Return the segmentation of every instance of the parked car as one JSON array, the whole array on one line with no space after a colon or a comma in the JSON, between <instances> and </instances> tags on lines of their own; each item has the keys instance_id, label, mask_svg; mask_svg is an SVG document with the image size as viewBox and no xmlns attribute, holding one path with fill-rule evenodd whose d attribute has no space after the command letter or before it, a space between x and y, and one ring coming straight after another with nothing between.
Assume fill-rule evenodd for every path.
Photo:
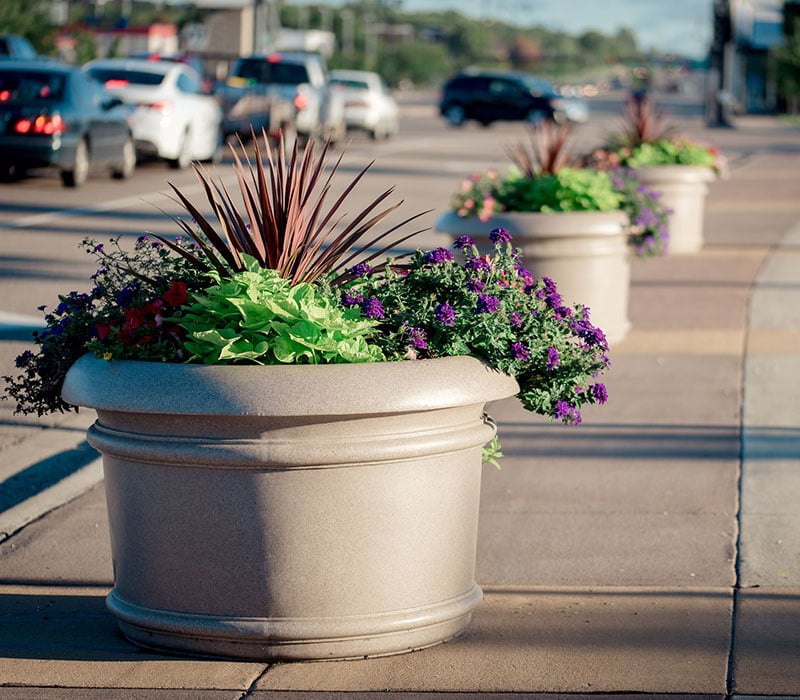
<instances>
[{"instance_id":1,"label":"parked car","mask_svg":"<svg viewBox=\"0 0 800 700\"><path fill-rule=\"evenodd\" d=\"M154 156L165 159L171 167L184 169L194 160L210 160L216 157L222 143L222 109L214 97L203 92L201 75L183 62L124 59L101 59L90 62L83 67L86 73L102 83L109 92L134 108L130 118L137 151L141 156Z\"/></svg>"},{"instance_id":2,"label":"parked car","mask_svg":"<svg viewBox=\"0 0 800 700\"><path fill-rule=\"evenodd\" d=\"M79 68L48 61L13 59L0 59L0 172L7 178L20 175L32 168L54 166L59 170L63 185L76 188L84 183L93 167L108 169L114 178L127 178L135 171L136 157L132 132L127 120L128 113L122 106L120 101L109 96L100 85L84 74Z\"/></svg>"},{"instance_id":3,"label":"parked car","mask_svg":"<svg viewBox=\"0 0 800 700\"><path fill-rule=\"evenodd\" d=\"M298 137L305 141L311 138L328 138L335 143L344 137L346 130L344 115L344 98L336 91L331 89L326 65L323 58L317 54L306 52L275 52L267 54L256 54L238 59L225 86L220 92L225 102L235 104L238 97L249 99L258 108L260 98L272 99L276 97L280 100L293 103L295 110L295 126Z\"/></svg>"},{"instance_id":4,"label":"parked car","mask_svg":"<svg viewBox=\"0 0 800 700\"><path fill-rule=\"evenodd\" d=\"M566 122L577 116L579 120L585 120L584 115L577 105L570 103L556 95L553 85L547 81L524 73L506 72L468 72L454 76L444 85L439 103L440 114L453 126L460 126L468 120L474 120L484 125L488 125L496 121L521 121L536 122L549 119L558 122Z\"/></svg>"},{"instance_id":5,"label":"parked car","mask_svg":"<svg viewBox=\"0 0 800 700\"><path fill-rule=\"evenodd\" d=\"M330 84L342 93L344 100L344 117L347 128L367 131L373 139L388 138L396 135L399 129L399 112L397 103L391 92L379 74L374 72L353 70L333 70L330 74Z\"/></svg>"},{"instance_id":6,"label":"parked car","mask_svg":"<svg viewBox=\"0 0 800 700\"><path fill-rule=\"evenodd\" d=\"M33 59L37 57L37 53L33 46L27 38L18 35L8 34L0 34L0 58Z\"/></svg>"}]
</instances>

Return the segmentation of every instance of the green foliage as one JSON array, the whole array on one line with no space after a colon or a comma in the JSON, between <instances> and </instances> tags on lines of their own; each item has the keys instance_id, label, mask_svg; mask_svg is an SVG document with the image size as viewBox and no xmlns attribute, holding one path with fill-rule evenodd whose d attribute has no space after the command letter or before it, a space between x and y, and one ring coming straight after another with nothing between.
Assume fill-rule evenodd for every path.
<instances>
[{"instance_id":1,"label":"green foliage","mask_svg":"<svg viewBox=\"0 0 800 700\"><path fill-rule=\"evenodd\" d=\"M26 37L34 46L38 52L45 54L51 53L53 49L53 36L55 29L52 25L50 15L51 3L47 0L1 0L0 5L0 29L1 33L16 34Z\"/></svg>"},{"instance_id":2,"label":"green foliage","mask_svg":"<svg viewBox=\"0 0 800 700\"><path fill-rule=\"evenodd\" d=\"M500 469L499 459L504 456L501 450L501 445L498 436L495 434L490 442L483 447L482 456L482 462L485 464L489 464L499 469Z\"/></svg>"},{"instance_id":3,"label":"green foliage","mask_svg":"<svg viewBox=\"0 0 800 700\"><path fill-rule=\"evenodd\" d=\"M426 85L434 82L452 70L452 62L446 49L442 44L420 41L386 45L378 52L376 69L389 85L398 85L405 81L409 81L417 85Z\"/></svg>"},{"instance_id":4,"label":"green foliage","mask_svg":"<svg viewBox=\"0 0 800 700\"><path fill-rule=\"evenodd\" d=\"M631 154L626 160L626 164L634 168L648 166L671 165L689 165L713 168L716 166L716 156L706 147L684 139L662 139L656 141L643 143L632 149Z\"/></svg>"},{"instance_id":5,"label":"green foliage","mask_svg":"<svg viewBox=\"0 0 800 700\"><path fill-rule=\"evenodd\" d=\"M378 347L368 343L366 339L373 331L376 322L361 317L357 309L345 310L338 305L328 290L305 283L292 285L273 270L265 270L255 259L245 256L246 269L224 279L216 272L208 273L214 283L193 294L191 304L187 306L178 321L187 334L185 345L190 360L209 364L313 364L378 361L385 358Z\"/></svg>"},{"instance_id":6,"label":"green foliage","mask_svg":"<svg viewBox=\"0 0 800 700\"><path fill-rule=\"evenodd\" d=\"M533 178L526 177L513 170L509 176L495 191L494 196L502 210L513 212L566 212L589 211L612 211L619 210L622 204L622 196L614 187L609 175L603 171L565 167L556 173Z\"/></svg>"}]
</instances>

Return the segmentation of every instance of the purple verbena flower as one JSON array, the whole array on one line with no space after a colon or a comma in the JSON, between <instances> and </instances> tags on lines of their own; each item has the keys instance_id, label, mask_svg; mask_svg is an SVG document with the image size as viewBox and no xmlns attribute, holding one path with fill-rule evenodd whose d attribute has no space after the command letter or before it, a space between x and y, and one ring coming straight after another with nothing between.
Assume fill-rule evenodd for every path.
<instances>
[{"instance_id":1,"label":"purple verbena flower","mask_svg":"<svg viewBox=\"0 0 800 700\"><path fill-rule=\"evenodd\" d=\"M466 288L473 293L477 293L481 291L485 288L485 283L481 280L477 278L469 278L466 283Z\"/></svg>"},{"instance_id":2,"label":"purple verbena flower","mask_svg":"<svg viewBox=\"0 0 800 700\"><path fill-rule=\"evenodd\" d=\"M436 307L434 312L437 320L444 326L455 326L455 310L453 306L446 302L444 302Z\"/></svg>"},{"instance_id":3,"label":"purple verbena flower","mask_svg":"<svg viewBox=\"0 0 800 700\"><path fill-rule=\"evenodd\" d=\"M363 277L368 275L373 272L373 268L368 264L363 262L356 265L350 270L351 274L355 277Z\"/></svg>"},{"instance_id":4,"label":"purple verbena flower","mask_svg":"<svg viewBox=\"0 0 800 700\"><path fill-rule=\"evenodd\" d=\"M590 387L590 392L595 401L601 404L607 403L608 398L608 393L605 385L601 383L597 383Z\"/></svg>"},{"instance_id":5,"label":"purple verbena flower","mask_svg":"<svg viewBox=\"0 0 800 700\"><path fill-rule=\"evenodd\" d=\"M380 300L376 298L370 298L364 300L361 305L363 314L368 318L375 319L381 319L385 317L385 313L384 308Z\"/></svg>"},{"instance_id":6,"label":"purple verbena flower","mask_svg":"<svg viewBox=\"0 0 800 700\"><path fill-rule=\"evenodd\" d=\"M491 230L489 237L490 241L495 244L502 243L510 242L512 238L510 234L507 229L498 227Z\"/></svg>"},{"instance_id":7,"label":"purple verbena flower","mask_svg":"<svg viewBox=\"0 0 800 700\"><path fill-rule=\"evenodd\" d=\"M496 296L488 294L480 294L477 301L476 310L479 313L494 313L500 308L500 301Z\"/></svg>"},{"instance_id":8,"label":"purple verbena flower","mask_svg":"<svg viewBox=\"0 0 800 700\"><path fill-rule=\"evenodd\" d=\"M428 264L441 264L453 261L454 257L452 252L446 248L441 247L429 251L424 254L423 261Z\"/></svg>"},{"instance_id":9,"label":"purple verbena flower","mask_svg":"<svg viewBox=\"0 0 800 700\"><path fill-rule=\"evenodd\" d=\"M358 293L352 295L347 291L343 291L341 297L342 304L346 307L350 307L357 306L361 305L364 301L364 296Z\"/></svg>"},{"instance_id":10,"label":"purple verbena flower","mask_svg":"<svg viewBox=\"0 0 800 700\"><path fill-rule=\"evenodd\" d=\"M565 401L558 401L552 415L554 419L559 420L566 424L577 425L581 423L582 418L579 410Z\"/></svg>"},{"instance_id":11,"label":"purple verbena flower","mask_svg":"<svg viewBox=\"0 0 800 700\"><path fill-rule=\"evenodd\" d=\"M464 264L465 269L481 273L482 272L488 272L491 267L489 262L484 258L480 257L476 257L469 260Z\"/></svg>"},{"instance_id":12,"label":"purple verbena flower","mask_svg":"<svg viewBox=\"0 0 800 700\"><path fill-rule=\"evenodd\" d=\"M530 360L531 355L530 350L526 345L520 342L514 342L512 345L512 354L514 358L519 360L526 361Z\"/></svg>"},{"instance_id":13,"label":"purple verbena flower","mask_svg":"<svg viewBox=\"0 0 800 700\"><path fill-rule=\"evenodd\" d=\"M406 330L406 336L407 336L411 346L416 349L425 349L428 347L427 342L427 334L423 328L409 327Z\"/></svg>"},{"instance_id":14,"label":"purple verbena flower","mask_svg":"<svg viewBox=\"0 0 800 700\"><path fill-rule=\"evenodd\" d=\"M560 356L557 349L551 346L548 350L546 365L547 370L551 371L557 367L560 363Z\"/></svg>"},{"instance_id":15,"label":"purple verbena flower","mask_svg":"<svg viewBox=\"0 0 800 700\"><path fill-rule=\"evenodd\" d=\"M454 247L458 250L464 250L471 247L475 246L475 242L470 236L463 235L455 240Z\"/></svg>"}]
</instances>

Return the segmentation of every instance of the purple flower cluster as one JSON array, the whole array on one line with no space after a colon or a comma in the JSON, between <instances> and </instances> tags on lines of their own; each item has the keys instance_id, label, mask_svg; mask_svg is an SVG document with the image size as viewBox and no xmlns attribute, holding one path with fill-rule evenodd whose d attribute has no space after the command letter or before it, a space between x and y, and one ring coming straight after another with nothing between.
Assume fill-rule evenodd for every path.
<instances>
[{"instance_id":1,"label":"purple flower cluster","mask_svg":"<svg viewBox=\"0 0 800 700\"><path fill-rule=\"evenodd\" d=\"M361 305L363 314L368 318L373 319L383 319L385 316L385 311L382 302L376 298L370 298L364 300Z\"/></svg>"},{"instance_id":2,"label":"purple flower cluster","mask_svg":"<svg viewBox=\"0 0 800 700\"><path fill-rule=\"evenodd\" d=\"M453 253L447 248L440 247L426 252L423 259L426 264L439 265L453 261L454 259Z\"/></svg>"},{"instance_id":3,"label":"purple flower cluster","mask_svg":"<svg viewBox=\"0 0 800 700\"><path fill-rule=\"evenodd\" d=\"M454 307L450 304L446 302L438 305L435 309L435 316L438 322L442 325L451 327L455 325L455 321L456 313Z\"/></svg>"},{"instance_id":4,"label":"purple flower cluster","mask_svg":"<svg viewBox=\"0 0 800 700\"><path fill-rule=\"evenodd\" d=\"M560 356L557 349L553 347L548 349L546 364L546 367L550 372L560 365Z\"/></svg>"},{"instance_id":5,"label":"purple flower cluster","mask_svg":"<svg viewBox=\"0 0 800 700\"><path fill-rule=\"evenodd\" d=\"M367 263L360 263L351 268L350 273L355 277L361 277L366 276L372 273L374 269Z\"/></svg>"},{"instance_id":6,"label":"purple flower cluster","mask_svg":"<svg viewBox=\"0 0 800 700\"><path fill-rule=\"evenodd\" d=\"M464 235L457 238L454 244L454 249L462 251L475 246L475 241L469 236Z\"/></svg>"},{"instance_id":7,"label":"purple flower cluster","mask_svg":"<svg viewBox=\"0 0 800 700\"><path fill-rule=\"evenodd\" d=\"M495 313L500 307L500 300L496 296L489 294L480 294L476 304L476 311L479 313Z\"/></svg>"},{"instance_id":8,"label":"purple flower cluster","mask_svg":"<svg viewBox=\"0 0 800 700\"><path fill-rule=\"evenodd\" d=\"M526 344L519 342L513 342L511 348L512 352L512 356L516 359L527 362L531 359L531 354L530 350Z\"/></svg>"},{"instance_id":9,"label":"purple flower cluster","mask_svg":"<svg viewBox=\"0 0 800 700\"><path fill-rule=\"evenodd\" d=\"M500 243L505 243L509 242L513 239L507 229L498 227L491 230L489 236L491 242L496 245Z\"/></svg>"}]
</instances>

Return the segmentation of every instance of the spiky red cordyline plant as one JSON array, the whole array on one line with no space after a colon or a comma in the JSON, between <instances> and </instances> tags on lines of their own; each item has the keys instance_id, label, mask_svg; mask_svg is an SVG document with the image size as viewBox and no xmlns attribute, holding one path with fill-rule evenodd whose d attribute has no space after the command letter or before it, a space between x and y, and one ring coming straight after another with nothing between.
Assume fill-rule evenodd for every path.
<instances>
[{"instance_id":1,"label":"spiky red cordyline plant","mask_svg":"<svg viewBox=\"0 0 800 700\"><path fill-rule=\"evenodd\" d=\"M529 178L534 178L556 174L562 168L572 164L574 158L567 146L570 134L569 127L565 125L557 125L551 122L540 122L529 127L529 144L520 143L508 148L507 152L513 163Z\"/></svg>"},{"instance_id":2,"label":"spiky red cordyline plant","mask_svg":"<svg viewBox=\"0 0 800 700\"><path fill-rule=\"evenodd\" d=\"M635 147L647 143L669 138L674 134L674 126L668 123L668 115L662 110L657 110L655 102L650 98L637 99L633 97L629 97L624 104L619 132L615 139L617 146Z\"/></svg>"},{"instance_id":3,"label":"spiky red cordyline plant","mask_svg":"<svg viewBox=\"0 0 800 700\"><path fill-rule=\"evenodd\" d=\"M425 213L421 212L376 235L370 230L397 209L402 202L376 212L377 207L395 190L391 187L377 197L347 224L337 212L370 167L371 162L355 176L334 203L326 209L325 204L333 178L342 160L341 154L326 177L324 171L331 142L326 142L317 158L314 141L308 142L301 154L295 142L289 164L274 154L267 136L262 133L266 149L266 168L261 147L254 134L255 152L254 162L245 152L244 163L235 148L231 147L235 161L234 169L242 202L240 211L223 182L216 180L200 165L193 167L219 225L220 232L177 187L169 183L179 202L194 220L192 224L178 217L173 217L179 225L198 245L206 261L160 236L163 242L198 266L211 267L224 277L245 269L243 253L254 257L262 267L272 269L293 284L312 282L356 261L369 262L425 229L417 230L389 243L379 250L367 256L368 251L402 227ZM277 153L285 153L282 135ZM344 280L346 274L331 279L334 284Z\"/></svg>"}]
</instances>

